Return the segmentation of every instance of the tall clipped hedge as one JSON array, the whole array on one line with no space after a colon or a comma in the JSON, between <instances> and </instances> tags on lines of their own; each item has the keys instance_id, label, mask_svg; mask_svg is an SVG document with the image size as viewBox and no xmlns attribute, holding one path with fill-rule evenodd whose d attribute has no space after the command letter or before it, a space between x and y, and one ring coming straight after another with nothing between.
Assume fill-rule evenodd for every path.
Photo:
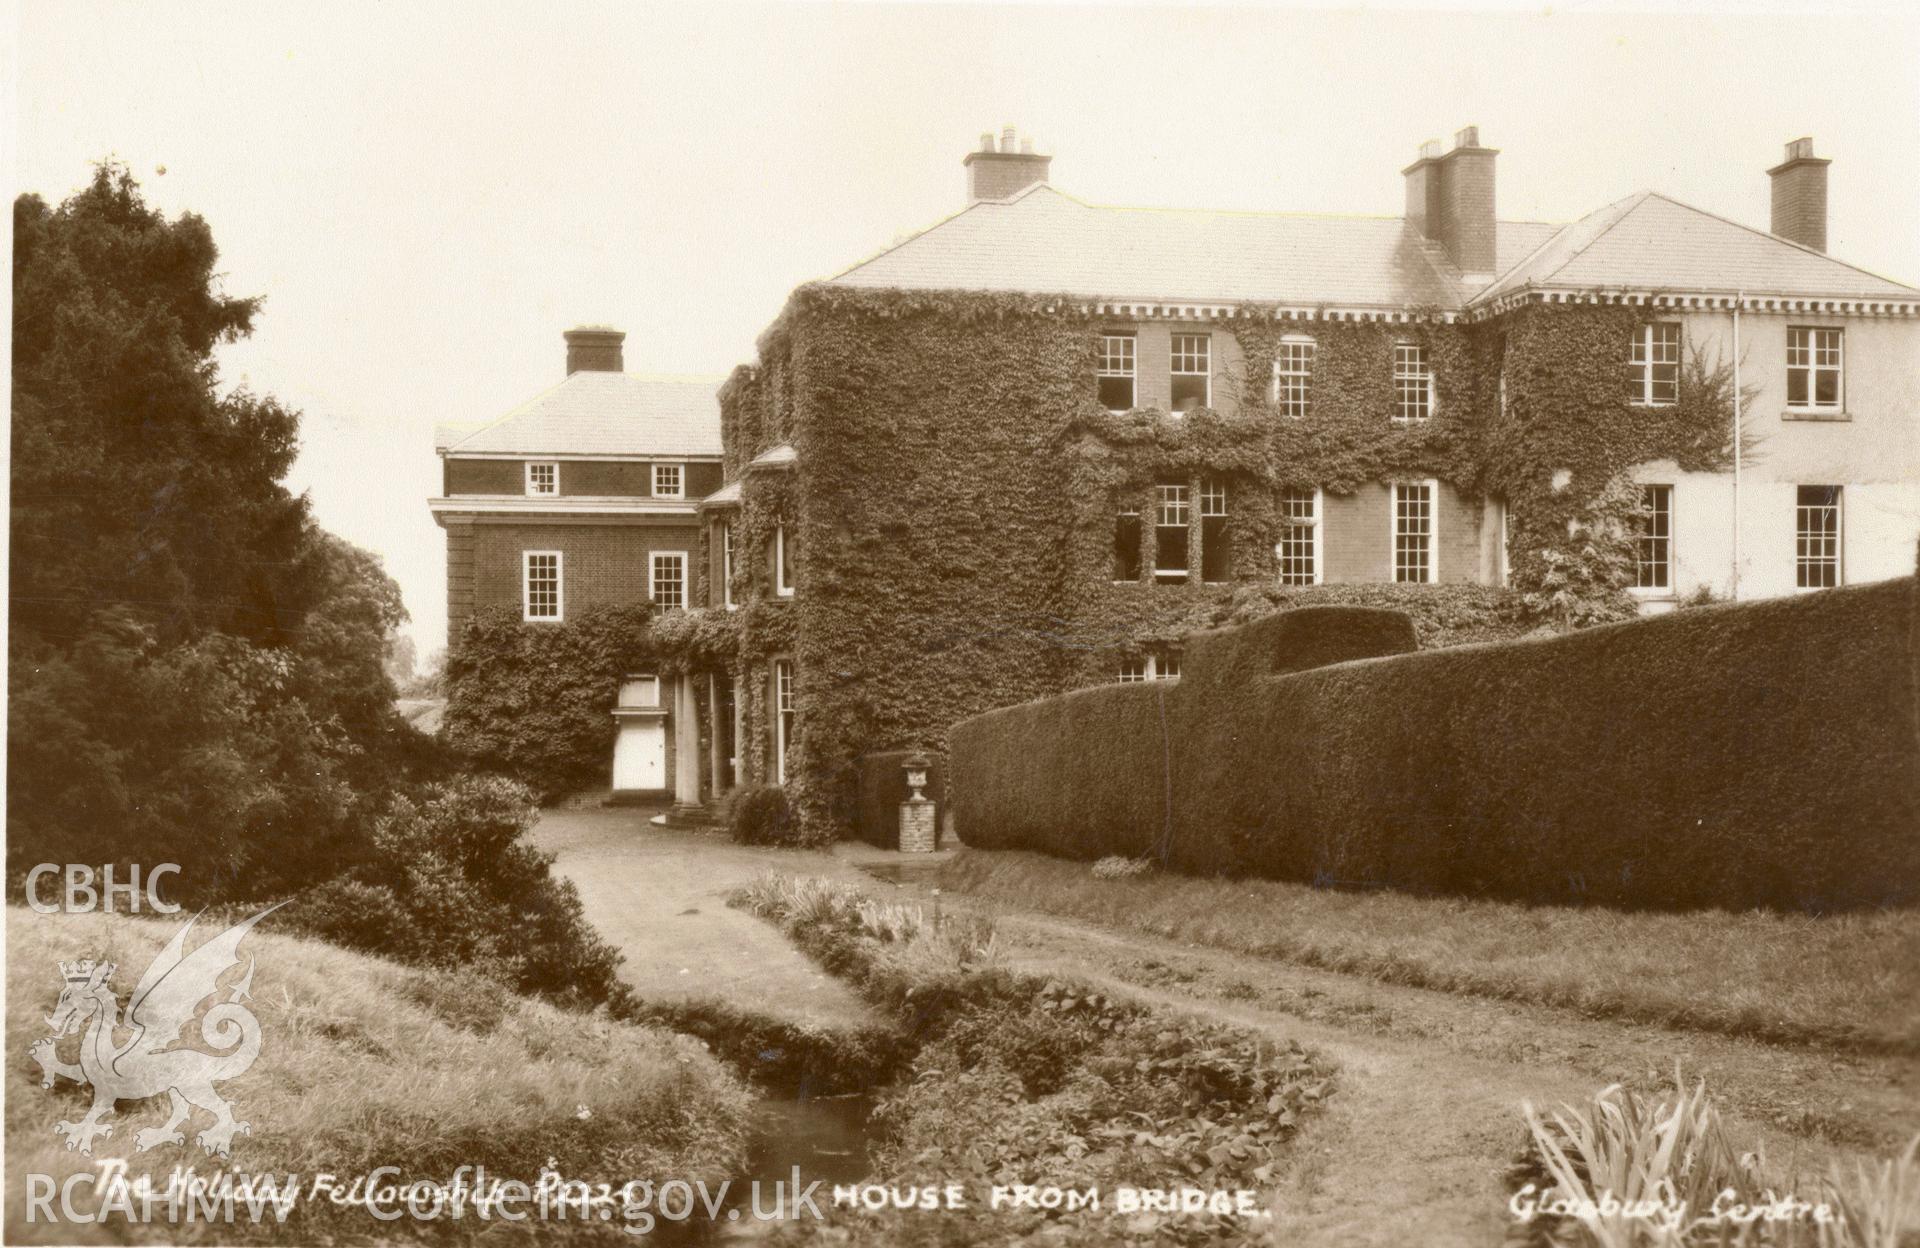
<instances>
[{"instance_id":1,"label":"tall clipped hedge","mask_svg":"<svg viewBox=\"0 0 1920 1248\"><path fill-rule=\"evenodd\" d=\"M1916 734L1916 581L1904 580L1768 602L1706 608L1549 638L1423 652L1288 671L1299 664L1390 649L1390 634L1358 613L1296 612L1194 638L1180 683L1091 689L989 713L956 725L950 735L950 790L959 834L972 846L1034 849L1076 858L1155 854L1174 870L1548 902L1673 909L1758 906L1815 912L1920 903L1920 734Z\"/></svg>"}]
</instances>

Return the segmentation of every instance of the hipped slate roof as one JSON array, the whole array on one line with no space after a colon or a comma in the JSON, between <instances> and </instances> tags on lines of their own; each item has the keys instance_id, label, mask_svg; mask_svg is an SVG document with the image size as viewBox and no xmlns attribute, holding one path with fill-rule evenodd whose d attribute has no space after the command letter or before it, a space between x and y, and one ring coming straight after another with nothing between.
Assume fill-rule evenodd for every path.
<instances>
[{"instance_id":1,"label":"hipped slate roof","mask_svg":"<svg viewBox=\"0 0 1920 1248\"><path fill-rule=\"evenodd\" d=\"M447 454L662 456L720 456L722 449L717 393L722 379L667 379L584 369L488 425L465 429L443 426L436 430L436 449Z\"/></svg>"},{"instance_id":2,"label":"hipped slate roof","mask_svg":"<svg viewBox=\"0 0 1920 1248\"><path fill-rule=\"evenodd\" d=\"M1432 307L1455 310L1464 304L1458 281L1442 250L1402 218L1121 208L1091 206L1043 183L1006 201L982 201L829 281L839 286L1055 292L1121 302L1247 302L1389 308ZM1545 223L1499 222L1497 240L1502 269L1539 248L1558 227Z\"/></svg>"},{"instance_id":3,"label":"hipped slate roof","mask_svg":"<svg viewBox=\"0 0 1920 1248\"><path fill-rule=\"evenodd\" d=\"M1089 205L1041 183L1005 201L981 201L829 280L828 285L1059 293L1116 303L1265 303L1311 307L1463 310L1533 287L1613 291L1670 291L1912 299L1918 292L1794 243L1645 191L1567 225L1498 221L1494 283L1481 290L1465 285L1443 250L1404 218L1115 208Z\"/></svg>"},{"instance_id":4,"label":"hipped slate roof","mask_svg":"<svg viewBox=\"0 0 1920 1248\"><path fill-rule=\"evenodd\" d=\"M1681 203L1654 192L1641 192L1601 209L1559 231L1548 243L1495 281L1473 301L1488 301L1523 288L1679 291L1709 293L1911 299L1920 291L1836 260L1820 252Z\"/></svg>"}]
</instances>

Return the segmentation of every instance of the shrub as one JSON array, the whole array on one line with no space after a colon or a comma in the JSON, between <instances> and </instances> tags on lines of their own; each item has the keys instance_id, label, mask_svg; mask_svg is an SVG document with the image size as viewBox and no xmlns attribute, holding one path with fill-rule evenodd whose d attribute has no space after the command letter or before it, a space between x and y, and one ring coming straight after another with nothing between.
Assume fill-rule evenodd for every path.
<instances>
[{"instance_id":1,"label":"shrub","mask_svg":"<svg viewBox=\"0 0 1920 1248\"><path fill-rule=\"evenodd\" d=\"M303 895L293 914L300 925L334 943L432 967L468 967L520 991L571 1004L596 1004L617 995L619 954L587 925L575 888L550 873L551 856L523 842L537 815L531 792L515 782L495 777L465 777L430 789L424 803L401 799L377 827L373 859L351 876L329 881Z\"/></svg>"},{"instance_id":2,"label":"shrub","mask_svg":"<svg viewBox=\"0 0 1920 1248\"><path fill-rule=\"evenodd\" d=\"M741 844L760 845L799 846L807 843L784 788L776 786L744 786L729 796L725 813L726 823L733 841Z\"/></svg>"},{"instance_id":3,"label":"shrub","mask_svg":"<svg viewBox=\"0 0 1920 1248\"><path fill-rule=\"evenodd\" d=\"M1031 848L1082 859L1153 854L1176 870L1520 899L1682 909L1714 906L1822 911L1920 902L1920 749L1916 749L1913 580L1752 604L1704 608L1562 636L1340 663L1286 675L1298 657L1342 658L1340 639L1385 644L1390 632L1357 616L1302 611L1194 638L1181 682L1096 688L990 713L958 724L950 737L956 825L970 846Z\"/></svg>"}]
</instances>

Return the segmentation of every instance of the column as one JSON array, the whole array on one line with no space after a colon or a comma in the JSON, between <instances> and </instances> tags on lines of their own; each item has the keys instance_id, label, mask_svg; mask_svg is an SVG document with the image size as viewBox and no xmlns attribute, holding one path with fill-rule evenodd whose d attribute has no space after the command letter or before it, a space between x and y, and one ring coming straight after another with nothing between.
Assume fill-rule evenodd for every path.
<instances>
[{"instance_id":1,"label":"column","mask_svg":"<svg viewBox=\"0 0 1920 1248\"><path fill-rule=\"evenodd\" d=\"M718 675L710 672L707 679L709 698L709 737L710 791L716 801L726 791L725 774L726 759L720 730L721 726Z\"/></svg>"},{"instance_id":2,"label":"column","mask_svg":"<svg viewBox=\"0 0 1920 1248\"><path fill-rule=\"evenodd\" d=\"M698 808L701 803L700 791L697 704L692 675L682 674L675 677L675 692L673 710L675 753L675 808Z\"/></svg>"}]
</instances>

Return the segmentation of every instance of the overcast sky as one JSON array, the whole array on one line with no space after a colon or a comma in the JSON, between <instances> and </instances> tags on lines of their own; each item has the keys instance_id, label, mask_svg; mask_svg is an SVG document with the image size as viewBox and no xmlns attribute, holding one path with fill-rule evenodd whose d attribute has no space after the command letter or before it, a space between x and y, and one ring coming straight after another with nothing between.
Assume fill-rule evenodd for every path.
<instances>
[{"instance_id":1,"label":"overcast sky","mask_svg":"<svg viewBox=\"0 0 1920 1248\"><path fill-rule=\"evenodd\" d=\"M1497 13L815 5L660 7L568 4L105 4L27 0L20 12L16 185L57 200L84 183L95 160L125 159L157 206L210 220L229 293L266 296L254 338L224 353L223 375L303 409L303 452L294 476L326 526L380 553L403 586L423 653L445 638L443 540L425 505L438 486L433 423L493 417L561 378L565 326L600 321L626 329L629 371L719 375L744 360L794 284L831 273L963 205L962 157L984 131L1014 123L1054 156L1053 183L1097 203L1397 214L1417 144L1474 123L1497 149L1500 216L1567 221L1632 191L1650 188L1765 229L1768 168L1789 138L1808 133L1831 166L1830 252L1891 277L1920 282L1920 20L1883 16L1655 16L1573 12Z\"/></svg>"}]
</instances>

